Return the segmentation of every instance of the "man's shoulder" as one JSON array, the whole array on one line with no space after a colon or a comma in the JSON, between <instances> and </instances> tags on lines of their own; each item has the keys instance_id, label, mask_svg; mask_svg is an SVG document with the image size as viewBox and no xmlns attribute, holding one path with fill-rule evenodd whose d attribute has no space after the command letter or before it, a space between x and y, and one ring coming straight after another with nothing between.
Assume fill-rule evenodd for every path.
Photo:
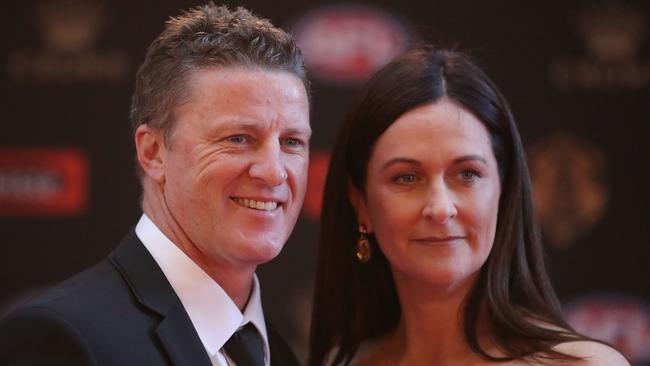
<instances>
[{"instance_id":1,"label":"man's shoulder","mask_svg":"<svg viewBox=\"0 0 650 366\"><path fill-rule=\"evenodd\" d=\"M89 365L100 359L109 364L167 364L166 355L162 353L153 333L160 322L161 316L141 303L115 259L111 256L59 283L15 309L0 320L0 365L24 364L29 365L46 364Z\"/></svg>"},{"instance_id":2,"label":"man's shoulder","mask_svg":"<svg viewBox=\"0 0 650 366\"><path fill-rule=\"evenodd\" d=\"M117 289L122 286L120 275L108 260L104 259L98 263L62 281L39 294L25 303L21 308L47 308L60 309L65 311L70 310L70 306L75 307L89 302L93 302L106 295L106 291L113 288Z\"/></svg>"},{"instance_id":3,"label":"man's shoulder","mask_svg":"<svg viewBox=\"0 0 650 366\"><path fill-rule=\"evenodd\" d=\"M115 251L94 265L93 265L56 284L33 298L20 307L24 312L30 309L44 309L61 314L73 314L81 317L89 311L96 316L99 311L116 306L119 301L132 304L134 295L122 272L115 263L114 256ZM132 240L130 233L117 248L123 247L125 242Z\"/></svg>"},{"instance_id":4,"label":"man's shoulder","mask_svg":"<svg viewBox=\"0 0 650 366\"><path fill-rule=\"evenodd\" d=\"M134 307L133 295L117 269L106 259L51 287L18 307L10 313L0 322L1 327L8 319L18 324L23 320L28 324L32 324L34 318L42 322L50 321L54 324L65 324L76 329L82 330L106 322L108 318L113 318L113 322L120 322L120 317L116 315L120 312L124 313L127 307Z\"/></svg>"},{"instance_id":5,"label":"man's shoulder","mask_svg":"<svg viewBox=\"0 0 650 366\"><path fill-rule=\"evenodd\" d=\"M105 329L93 330L92 324L97 324L97 320L103 317L102 313L106 313L109 306L103 299L119 292L119 274L106 259L97 264L55 285L34 298L19 306L0 320L0 364L38 364L47 360L55 363L77 365L93 364L94 356L89 345L97 338L97 334Z\"/></svg>"}]
</instances>

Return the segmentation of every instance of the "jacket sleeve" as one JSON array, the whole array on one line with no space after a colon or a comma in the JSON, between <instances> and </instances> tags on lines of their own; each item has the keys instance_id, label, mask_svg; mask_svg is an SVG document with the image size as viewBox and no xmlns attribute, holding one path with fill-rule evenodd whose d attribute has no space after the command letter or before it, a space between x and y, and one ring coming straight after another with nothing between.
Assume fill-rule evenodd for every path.
<instances>
[{"instance_id":1,"label":"jacket sleeve","mask_svg":"<svg viewBox=\"0 0 650 366\"><path fill-rule=\"evenodd\" d=\"M22 307L9 314L0 321L0 365L12 366L43 365L64 365L79 366L96 365L89 348L81 334L73 325L51 310L40 307Z\"/></svg>"}]
</instances>

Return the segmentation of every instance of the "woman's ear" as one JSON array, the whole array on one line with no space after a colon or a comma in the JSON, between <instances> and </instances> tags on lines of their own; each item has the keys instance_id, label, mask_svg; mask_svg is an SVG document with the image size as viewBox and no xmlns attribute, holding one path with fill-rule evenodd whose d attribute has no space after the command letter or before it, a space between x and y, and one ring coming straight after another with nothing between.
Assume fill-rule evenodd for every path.
<instances>
[{"instance_id":1,"label":"woman's ear","mask_svg":"<svg viewBox=\"0 0 650 366\"><path fill-rule=\"evenodd\" d=\"M165 180L165 163L164 155L165 151L164 138L162 131L146 124L141 124L136 130L134 138L137 155L137 159L145 174L158 183L163 183Z\"/></svg>"},{"instance_id":2,"label":"woman's ear","mask_svg":"<svg viewBox=\"0 0 650 366\"><path fill-rule=\"evenodd\" d=\"M362 192L359 191L349 179L348 180L347 189L348 197L355 211L356 216L358 224L366 227L368 233L372 233L374 231L370 220L368 214L366 206L365 198Z\"/></svg>"}]
</instances>

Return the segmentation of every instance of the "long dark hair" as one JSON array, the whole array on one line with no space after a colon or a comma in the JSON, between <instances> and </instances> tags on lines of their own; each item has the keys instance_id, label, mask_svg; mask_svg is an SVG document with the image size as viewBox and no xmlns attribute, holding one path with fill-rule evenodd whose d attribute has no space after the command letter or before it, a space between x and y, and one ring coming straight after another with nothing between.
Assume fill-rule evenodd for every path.
<instances>
[{"instance_id":1,"label":"long dark hair","mask_svg":"<svg viewBox=\"0 0 650 366\"><path fill-rule=\"evenodd\" d=\"M576 358L551 349L558 343L585 338L575 333L562 317L560 305L551 285L544 262L544 254L533 212L529 175L522 143L508 103L486 74L460 52L434 49L429 46L420 46L409 51L380 70L367 84L356 106L351 109L338 136L327 177L322 210L319 253L312 318L309 365L322 365L327 358L332 364L350 363L362 340L382 335L396 326L400 318L400 306L388 263L371 236L374 256L370 263L360 264L355 259L355 244L357 239L356 216L347 195L349 181L361 192L365 191L367 165L375 142L384 131L404 113L414 108L446 97L475 115L487 128L498 167L502 187L493 249L481 270L476 283L468 296L464 312L464 331L466 340L472 351L487 360L505 361L527 357ZM476 330L481 307L485 309L496 341L505 354L502 358L489 354L479 345Z\"/></svg>"}]
</instances>

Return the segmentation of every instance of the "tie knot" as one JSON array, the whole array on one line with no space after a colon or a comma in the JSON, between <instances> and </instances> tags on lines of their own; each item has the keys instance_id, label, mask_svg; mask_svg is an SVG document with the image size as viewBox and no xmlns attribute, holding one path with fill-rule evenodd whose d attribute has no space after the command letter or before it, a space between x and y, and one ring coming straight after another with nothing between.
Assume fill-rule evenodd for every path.
<instances>
[{"instance_id":1,"label":"tie knot","mask_svg":"<svg viewBox=\"0 0 650 366\"><path fill-rule=\"evenodd\" d=\"M223 347L225 350L229 358L238 366L264 366L264 350L262 337L253 324L249 322L233 334Z\"/></svg>"}]
</instances>

